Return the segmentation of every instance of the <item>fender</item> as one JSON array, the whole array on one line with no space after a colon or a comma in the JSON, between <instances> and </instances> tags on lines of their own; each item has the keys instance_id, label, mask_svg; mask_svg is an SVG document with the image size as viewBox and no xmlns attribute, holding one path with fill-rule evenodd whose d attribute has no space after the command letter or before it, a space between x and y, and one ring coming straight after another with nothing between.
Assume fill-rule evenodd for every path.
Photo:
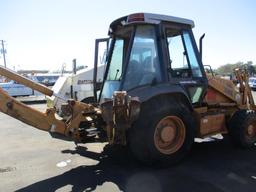
<instances>
[{"instance_id":1,"label":"fender","mask_svg":"<svg viewBox=\"0 0 256 192\"><path fill-rule=\"evenodd\" d=\"M129 91L127 91L129 96L135 97L139 97L140 102L142 103L147 101L157 96L164 95L168 95L177 97L184 102L191 111L193 110L192 104L185 90L179 85L170 84L166 83L167 84L160 84L156 86L155 85L153 86L149 85L138 87Z\"/></svg>"}]
</instances>

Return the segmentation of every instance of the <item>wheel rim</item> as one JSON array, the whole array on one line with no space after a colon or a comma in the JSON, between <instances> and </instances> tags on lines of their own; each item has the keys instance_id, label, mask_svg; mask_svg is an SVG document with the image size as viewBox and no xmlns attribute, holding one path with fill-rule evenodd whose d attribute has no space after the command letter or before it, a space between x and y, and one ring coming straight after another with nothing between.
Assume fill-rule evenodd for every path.
<instances>
[{"instance_id":1,"label":"wheel rim","mask_svg":"<svg viewBox=\"0 0 256 192\"><path fill-rule=\"evenodd\" d=\"M185 140L185 134L186 130L184 125L182 121L179 117L175 116L167 116L159 121L156 127L154 135L154 142L155 146L161 153L166 154L170 154L174 153L179 150L182 146Z\"/></svg>"}]
</instances>

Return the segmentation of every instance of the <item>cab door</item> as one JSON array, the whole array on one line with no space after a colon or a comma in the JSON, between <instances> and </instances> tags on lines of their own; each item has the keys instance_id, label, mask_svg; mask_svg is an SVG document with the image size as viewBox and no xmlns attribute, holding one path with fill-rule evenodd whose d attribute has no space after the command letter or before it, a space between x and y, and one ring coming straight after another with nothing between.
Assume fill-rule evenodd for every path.
<instances>
[{"instance_id":1,"label":"cab door","mask_svg":"<svg viewBox=\"0 0 256 192\"><path fill-rule=\"evenodd\" d=\"M168 47L168 52L169 60L167 69L168 73L169 82L173 84L180 84L184 89L187 93L189 97L192 104L197 105L201 103L204 94L207 88L207 81L202 63L200 59L199 55L193 36L191 29L187 29L177 30L166 28L166 35Z\"/></svg>"},{"instance_id":2,"label":"cab door","mask_svg":"<svg viewBox=\"0 0 256 192\"><path fill-rule=\"evenodd\" d=\"M105 66L108 53L109 45L110 38L100 38L95 40L95 45L94 60L94 64L93 81L94 99L96 102L98 98L98 94L97 93L101 88L104 76L106 65Z\"/></svg>"}]
</instances>

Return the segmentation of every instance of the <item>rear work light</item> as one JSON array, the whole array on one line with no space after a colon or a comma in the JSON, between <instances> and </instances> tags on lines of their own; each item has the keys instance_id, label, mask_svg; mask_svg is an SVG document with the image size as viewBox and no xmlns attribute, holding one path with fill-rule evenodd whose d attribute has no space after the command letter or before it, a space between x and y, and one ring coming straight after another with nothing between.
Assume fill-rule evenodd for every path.
<instances>
[{"instance_id":1,"label":"rear work light","mask_svg":"<svg viewBox=\"0 0 256 192\"><path fill-rule=\"evenodd\" d=\"M127 21L127 23L138 22L144 22L145 21L144 16L144 14L142 13L138 13L130 15L129 14Z\"/></svg>"}]
</instances>

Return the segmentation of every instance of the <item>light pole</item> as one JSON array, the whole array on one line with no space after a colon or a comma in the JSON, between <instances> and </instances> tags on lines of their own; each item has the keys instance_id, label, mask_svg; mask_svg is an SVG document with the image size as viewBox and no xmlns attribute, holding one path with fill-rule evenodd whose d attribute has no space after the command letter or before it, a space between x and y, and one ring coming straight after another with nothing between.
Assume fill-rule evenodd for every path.
<instances>
[{"instance_id":1,"label":"light pole","mask_svg":"<svg viewBox=\"0 0 256 192\"><path fill-rule=\"evenodd\" d=\"M4 66L6 69L6 64L5 51L4 44L4 40L0 40L2 45L2 51L4 62Z\"/></svg>"}]
</instances>

